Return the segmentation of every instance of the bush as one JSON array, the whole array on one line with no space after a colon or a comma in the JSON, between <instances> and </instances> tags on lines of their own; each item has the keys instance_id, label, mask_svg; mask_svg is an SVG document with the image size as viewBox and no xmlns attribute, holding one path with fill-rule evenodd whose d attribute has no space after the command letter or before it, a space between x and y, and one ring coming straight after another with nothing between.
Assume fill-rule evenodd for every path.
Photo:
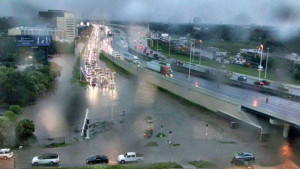
<instances>
[{"instance_id":1,"label":"bush","mask_svg":"<svg viewBox=\"0 0 300 169\"><path fill-rule=\"evenodd\" d=\"M18 105L11 105L10 107L9 105L9 110L15 113L16 114L21 114L23 110L22 107L21 107Z\"/></svg>"},{"instance_id":2,"label":"bush","mask_svg":"<svg viewBox=\"0 0 300 169\"><path fill-rule=\"evenodd\" d=\"M10 111L6 111L5 113L4 111L4 116L8 118L10 121L14 122L17 118L16 114L14 112Z\"/></svg>"},{"instance_id":3,"label":"bush","mask_svg":"<svg viewBox=\"0 0 300 169\"><path fill-rule=\"evenodd\" d=\"M33 121L28 119L24 119L22 120L17 123L16 130L17 137L21 139L26 139L32 136L33 136L34 130L35 132L35 127Z\"/></svg>"}]
</instances>

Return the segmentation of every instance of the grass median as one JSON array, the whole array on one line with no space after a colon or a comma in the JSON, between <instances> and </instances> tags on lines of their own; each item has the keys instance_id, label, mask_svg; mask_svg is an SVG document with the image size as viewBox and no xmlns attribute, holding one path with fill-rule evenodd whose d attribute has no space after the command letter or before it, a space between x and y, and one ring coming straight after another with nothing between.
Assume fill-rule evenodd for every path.
<instances>
[{"instance_id":1,"label":"grass median","mask_svg":"<svg viewBox=\"0 0 300 169\"><path fill-rule=\"evenodd\" d=\"M73 75L71 80L73 83L77 83L77 81L80 85L80 86L84 87L88 85L88 82L85 81L83 75L81 74L80 67L80 56L79 56L76 61L73 68Z\"/></svg>"}]
</instances>

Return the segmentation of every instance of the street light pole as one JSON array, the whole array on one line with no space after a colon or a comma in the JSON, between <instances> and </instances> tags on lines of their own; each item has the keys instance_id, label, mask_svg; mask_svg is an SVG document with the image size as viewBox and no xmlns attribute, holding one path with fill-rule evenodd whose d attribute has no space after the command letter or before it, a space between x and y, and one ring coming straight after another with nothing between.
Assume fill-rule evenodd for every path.
<instances>
[{"instance_id":1,"label":"street light pole","mask_svg":"<svg viewBox=\"0 0 300 169\"><path fill-rule=\"evenodd\" d=\"M263 44L262 46L261 44L259 49L261 50L260 63L258 70L259 70L259 82L261 79L261 70L262 64L261 66L262 62L263 48Z\"/></svg>"},{"instance_id":2,"label":"street light pole","mask_svg":"<svg viewBox=\"0 0 300 169\"><path fill-rule=\"evenodd\" d=\"M198 41L200 42L200 48L199 52L200 50L199 55L199 65L201 65L201 50L202 44L202 40Z\"/></svg>"},{"instance_id":3,"label":"street light pole","mask_svg":"<svg viewBox=\"0 0 300 169\"><path fill-rule=\"evenodd\" d=\"M269 52L269 48L267 48L267 53L266 64L265 75L264 79L265 78L267 77L267 73L268 63Z\"/></svg>"},{"instance_id":4,"label":"street light pole","mask_svg":"<svg viewBox=\"0 0 300 169\"><path fill-rule=\"evenodd\" d=\"M194 62L194 52L195 44L193 48L192 47L193 57L192 62Z\"/></svg>"},{"instance_id":5,"label":"street light pole","mask_svg":"<svg viewBox=\"0 0 300 169\"><path fill-rule=\"evenodd\" d=\"M111 107L112 105L111 110L111 119L113 122L113 97L111 100Z\"/></svg>"},{"instance_id":6,"label":"street light pole","mask_svg":"<svg viewBox=\"0 0 300 169\"><path fill-rule=\"evenodd\" d=\"M169 37L169 59L170 57L170 45L171 37Z\"/></svg>"},{"instance_id":7,"label":"street light pole","mask_svg":"<svg viewBox=\"0 0 300 169\"><path fill-rule=\"evenodd\" d=\"M158 51L158 35L157 37L157 53Z\"/></svg>"},{"instance_id":8,"label":"street light pole","mask_svg":"<svg viewBox=\"0 0 300 169\"><path fill-rule=\"evenodd\" d=\"M191 46L190 51L190 56L189 69L188 81L190 84L190 79L191 65L191 53L192 43L189 45Z\"/></svg>"}]
</instances>

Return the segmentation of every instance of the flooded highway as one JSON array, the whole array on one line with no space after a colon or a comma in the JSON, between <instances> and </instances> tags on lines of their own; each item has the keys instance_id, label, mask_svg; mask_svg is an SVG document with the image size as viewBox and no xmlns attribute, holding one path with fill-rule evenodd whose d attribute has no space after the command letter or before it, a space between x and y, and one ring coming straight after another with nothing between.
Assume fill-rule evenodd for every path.
<instances>
[{"instance_id":1,"label":"flooded highway","mask_svg":"<svg viewBox=\"0 0 300 169\"><path fill-rule=\"evenodd\" d=\"M299 165L299 136L286 140L280 137L281 133L275 130L269 142L260 142L257 137L257 132L242 125L240 129L231 129L227 121L206 110L192 106L177 98L160 90L156 87L126 72L107 61L101 62L115 72L115 89L88 86L83 87L71 82L73 66L83 45L79 45L76 52L76 56L62 55L51 60L63 66L62 76L58 78L54 89L40 98L34 105L26 107L22 116L33 120L36 126L35 134L39 142L42 138L54 138L63 137L67 139L78 135L74 130L82 127L86 109L89 108L89 118L92 123L103 121L112 121L113 125L110 130L102 133L92 139L64 147L48 148L41 146L29 147L17 152L17 168L29 168L32 157L45 152L54 152L60 155L60 166L66 166L85 165L85 159L90 156L101 153L107 155L110 160L109 164L116 164L116 156L127 151L135 151L145 154L145 162L154 162L171 161L172 157L177 163L185 163L189 161L203 159L213 161L222 168L228 167L234 153L247 150L256 154L256 164L260 166L275 166L283 164L287 161L293 164ZM181 146L172 148L167 144L168 138L155 138L162 124L164 133L173 132L172 139ZM148 128L154 129L154 135L149 139L143 138L143 133ZM143 145L151 141L157 142L158 147L147 147ZM225 130L221 140L233 142L232 144L220 144L221 130ZM145 121L146 116L151 116L154 122L149 126ZM205 136L205 124L209 124L209 135Z\"/></svg>"}]
</instances>

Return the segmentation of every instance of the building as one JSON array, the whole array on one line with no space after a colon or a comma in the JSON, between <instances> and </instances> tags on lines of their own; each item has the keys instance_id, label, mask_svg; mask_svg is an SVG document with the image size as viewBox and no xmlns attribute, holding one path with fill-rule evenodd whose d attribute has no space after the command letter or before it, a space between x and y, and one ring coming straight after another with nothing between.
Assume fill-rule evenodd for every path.
<instances>
[{"instance_id":1,"label":"building","mask_svg":"<svg viewBox=\"0 0 300 169\"><path fill-rule=\"evenodd\" d=\"M196 26L200 25L201 23L201 18L199 17L194 17L193 20L193 25Z\"/></svg>"},{"instance_id":2,"label":"building","mask_svg":"<svg viewBox=\"0 0 300 169\"><path fill-rule=\"evenodd\" d=\"M25 35L42 36L52 36L52 39L56 41L59 41L64 39L64 35L62 31L54 28L50 28L36 27L13 27L15 28L8 29L8 35L10 36Z\"/></svg>"},{"instance_id":3,"label":"building","mask_svg":"<svg viewBox=\"0 0 300 169\"><path fill-rule=\"evenodd\" d=\"M46 11L40 11L39 14L40 21L46 26L51 28L54 29L58 30L62 32L63 38L66 41L72 42L74 41L77 34L75 18L75 14L74 13L63 10L50 10Z\"/></svg>"}]
</instances>

